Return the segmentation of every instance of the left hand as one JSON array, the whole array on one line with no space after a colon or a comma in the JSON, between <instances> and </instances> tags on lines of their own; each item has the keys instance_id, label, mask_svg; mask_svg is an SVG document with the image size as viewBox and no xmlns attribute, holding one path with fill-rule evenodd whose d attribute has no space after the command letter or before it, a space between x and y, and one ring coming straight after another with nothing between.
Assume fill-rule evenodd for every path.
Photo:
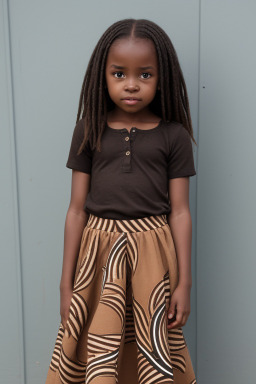
<instances>
[{"instance_id":1,"label":"left hand","mask_svg":"<svg viewBox=\"0 0 256 384\"><path fill-rule=\"evenodd\" d=\"M186 323L190 313L190 291L191 287L180 284L178 284L171 297L171 300L169 308L167 312L167 328L169 329L178 328L184 326ZM174 315L176 318L170 323L169 324L169 320L173 319ZM173 317L169 318L169 316L171 313Z\"/></svg>"}]
</instances>

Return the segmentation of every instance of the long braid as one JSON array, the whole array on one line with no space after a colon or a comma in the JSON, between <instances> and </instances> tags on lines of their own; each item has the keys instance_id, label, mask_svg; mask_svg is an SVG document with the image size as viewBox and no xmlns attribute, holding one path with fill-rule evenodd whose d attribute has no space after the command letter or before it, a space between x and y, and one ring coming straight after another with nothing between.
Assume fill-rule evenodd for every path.
<instances>
[{"instance_id":1,"label":"long braid","mask_svg":"<svg viewBox=\"0 0 256 384\"><path fill-rule=\"evenodd\" d=\"M186 128L190 134L194 142L196 143L193 137L192 125L187 92L183 74L181 70L176 52L167 34L157 26L154 24L151 29L147 28L147 32L155 44L156 48L158 47L158 41L161 46L166 48L168 55L162 55L157 52L159 59L164 61L163 68L171 68L172 83L169 87L165 87L166 93L166 99L171 101L167 106L166 115L168 116L168 120L175 120L182 123ZM166 83L169 83L169 75L165 73ZM161 78L162 71L160 66L160 76ZM171 97L169 90L173 91ZM162 48L162 52L164 51ZM162 114L164 115L164 111Z\"/></svg>"},{"instance_id":2,"label":"long braid","mask_svg":"<svg viewBox=\"0 0 256 384\"><path fill-rule=\"evenodd\" d=\"M80 153L88 141L92 149L101 150L101 138L104 131L108 112L114 105L107 92L105 78L105 67L109 49L115 39L133 37L151 39L155 46L158 59L159 69L159 78L160 92L156 91L156 96L151 105L152 111L161 116L164 121L173 121L180 122L186 128L195 144L196 144L193 134L188 95L185 82L175 49L169 37L162 28L152 21L144 19L124 19L114 23L104 32L93 51L87 67L82 86L79 101L76 123L82 118L84 119L84 138L78 152Z\"/></svg>"}]
</instances>

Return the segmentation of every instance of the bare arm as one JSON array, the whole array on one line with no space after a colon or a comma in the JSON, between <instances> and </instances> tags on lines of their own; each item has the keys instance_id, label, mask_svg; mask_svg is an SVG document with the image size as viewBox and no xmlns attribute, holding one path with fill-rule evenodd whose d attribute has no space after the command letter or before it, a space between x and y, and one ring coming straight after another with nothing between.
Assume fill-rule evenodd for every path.
<instances>
[{"instance_id":1,"label":"bare arm","mask_svg":"<svg viewBox=\"0 0 256 384\"><path fill-rule=\"evenodd\" d=\"M191 253L192 231L192 225L189 204L189 177L184 177L180 178L169 179L169 197L172 210L168 217L168 223L171 229L177 255L179 270L179 284L186 286L192 286L191 267Z\"/></svg>"},{"instance_id":2,"label":"bare arm","mask_svg":"<svg viewBox=\"0 0 256 384\"><path fill-rule=\"evenodd\" d=\"M171 323L167 324L168 329L184 326L188 318L190 311L190 290L192 285L191 268L191 252L192 230L192 226L189 205L189 177L178 178L170 179L169 184L169 197L172 210L168 217L168 223L170 227L174 241L178 264L179 276L178 284L171 297L171 303L168 312L168 319L172 318Z\"/></svg>"},{"instance_id":3,"label":"bare arm","mask_svg":"<svg viewBox=\"0 0 256 384\"><path fill-rule=\"evenodd\" d=\"M90 174L88 174L74 170L72 170L72 176L71 197L69 206L66 217L64 235L64 248L63 257L62 274L60 284L60 290L72 289L76 263L79 251L82 234L88 219L88 215L83 209L90 186Z\"/></svg>"}]
</instances>

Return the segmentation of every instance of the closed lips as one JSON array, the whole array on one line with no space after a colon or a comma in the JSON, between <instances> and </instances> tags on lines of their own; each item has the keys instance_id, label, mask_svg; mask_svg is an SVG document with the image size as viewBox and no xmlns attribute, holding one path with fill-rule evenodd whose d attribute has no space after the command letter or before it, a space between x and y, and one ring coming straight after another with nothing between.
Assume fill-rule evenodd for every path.
<instances>
[{"instance_id":1,"label":"closed lips","mask_svg":"<svg viewBox=\"0 0 256 384\"><path fill-rule=\"evenodd\" d=\"M139 100L141 99L135 98L125 98L122 100Z\"/></svg>"}]
</instances>

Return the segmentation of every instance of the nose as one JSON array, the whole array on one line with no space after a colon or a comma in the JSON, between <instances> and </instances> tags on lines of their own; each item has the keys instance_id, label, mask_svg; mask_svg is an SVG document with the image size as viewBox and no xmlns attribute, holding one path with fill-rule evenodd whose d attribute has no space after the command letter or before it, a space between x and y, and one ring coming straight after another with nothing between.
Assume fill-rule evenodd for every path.
<instances>
[{"instance_id":1,"label":"nose","mask_svg":"<svg viewBox=\"0 0 256 384\"><path fill-rule=\"evenodd\" d=\"M129 78L131 79L127 79L127 81L125 85L125 90L126 90L131 92L139 90L139 86L136 80L137 79Z\"/></svg>"}]
</instances>

